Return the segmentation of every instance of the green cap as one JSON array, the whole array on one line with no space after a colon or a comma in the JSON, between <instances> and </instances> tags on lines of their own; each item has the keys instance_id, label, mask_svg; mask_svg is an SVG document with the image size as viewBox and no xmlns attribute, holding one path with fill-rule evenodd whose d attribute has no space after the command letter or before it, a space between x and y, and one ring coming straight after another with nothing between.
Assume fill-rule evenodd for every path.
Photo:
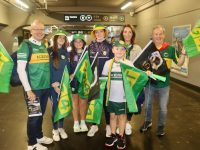
<instances>
[{"instance_id":1,"label":"green cap","mask_svg":"<svg viewBox=\"0 0 200 150\"><path fill-rule=\"evenodd\" d=\"M56 31L54 35L63 35L67 36L69 34L67 32L61 29L60 29Z\"/></svg>"},{"instance_id":2,"label":"green cap","mask_svg":"<svg viewBox=\"0 0 200 150\"><path fill-rule=\"evenodd\" d=\"M93 31L96 30L102 30L106 29L104 25L100 23L96 23L93 27Z\"/></svg>"},{"instance_id":3,"label":"green cap","mask_svg":"<svg viewBox=\"0 0 200 150\"><path fill-rule=\"evenodd\" d=\"M73 40L80 39L84 41L84 38L82 34L76 34L73 36Z\"/></svg>"},{"instance_id":4,"label":"green cap","mask_svg":"<svg viewBox=\"0 0 200 150\"><path fill-rule=\"evenodd\" d=\"M113 46L117 47L121 47L120 46L125 48L126 50L127 46L124 41L120 40L118 40L114 42L113 45Z\"/></svg>"}]
</instances>

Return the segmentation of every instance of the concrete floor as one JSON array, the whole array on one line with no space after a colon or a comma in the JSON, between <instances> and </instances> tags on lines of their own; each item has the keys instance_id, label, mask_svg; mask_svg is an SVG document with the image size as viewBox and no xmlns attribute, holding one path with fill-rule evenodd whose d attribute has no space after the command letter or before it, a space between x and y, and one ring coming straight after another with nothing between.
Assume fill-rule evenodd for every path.
<instances>
[{"instance_id":1,"label":"concrete floor","mask_svg":"<svg viewBox=\"0 0 200 150\"><path fill-rule=\"evenodd\" d=\"M171 85L170 100L168 112L168 117L166 131L167 132L164 137L160 138L156 136L156 130L157 114L158 110L157 105L154 107L153 120L153 126L149 132L145 133L139 133L139 127L143 124L144 112L140 115L134 116L131 123L134 131L133 135L127 137L127 146L126 150L200 150L200 145L199 141L200 137L200 93L195 92L180 85L172 81ZM26 119L27 113L24 102L21 87L17 88L11 88L10 94L0 94L0 150L27 150L26 123ZM48 146L49 150L105 150L108 148L104 147L105 138L105 125L104 118L102 118L102 124L100 125L100 129L96 136L92 138L88 138L85 133L77 134L73 133L73 120L71 116L65 119L65 128L68 134L69 138L65 140L58 142L54 142L52 145ZM51 115L50 103L48 103L48 107L45 116L44 120L43 129L45 135L51 137L52 126L50 117Z\"/></svg>"}]
</instances>

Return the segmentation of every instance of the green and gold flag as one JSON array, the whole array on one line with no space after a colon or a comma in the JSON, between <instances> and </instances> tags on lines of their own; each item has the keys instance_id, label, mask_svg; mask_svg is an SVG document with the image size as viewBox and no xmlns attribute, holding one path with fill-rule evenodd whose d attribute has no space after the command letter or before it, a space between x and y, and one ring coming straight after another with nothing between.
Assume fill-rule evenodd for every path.
<instances>
[{"instance_id":1,"label":"green and gold flag","mask_svg":"<svg viewBox=\"0 0 200 150\"><path fill-rule=\"evenodd\" d=\"M102 114L103 100L104 93L105 87L107 81L107 77L101 77L99 78L100 86L100 97L97 99L92 100L89 105L86 117L86 121L88 122L97 123L95 124L100 124Z\"/></svg>"},{"instance_id":2,"label":"green and gold flag","mask_svg":"<svg viewBox=\"0 0 200 150\"><path fill-rule=\"evenodd\" d=\"M61 82L61 84L60 88L61 92L59 96L58 106L54 117L54 122L56 122L61 119L67 116L71 113L72 109L72 94L70 85L70 81L69 74L66 66L64 69L64 70Z\"/></svg>"},{"instance_id":3,"label":"green and gold flag","mask_svg":"<svg viewBox=\"0 0 200 150\"><path fill-rule=\"evenodd\" d=\"M10 56L0 41L0 93L9 93L10 85L10 78L12 73L13 65L14 65L13 62L12 58Z\"/></svg>"},{"instance_id":4,"label":"green and gold flag","mask_svg":"<svg viewBox=\"0 0 200 150\"><path fill-rule=\"evenodd\" d=\"M188 36L183 40L183 44L186 51L189 57L192 57L200 54L200 20L199 20Z\"/></svg>"},{"instance_id":5,"label":"green and gold flag","mask_svg":"<svg viewBox=\"0 0 200 150\"><path fill-rule=\"evenodd\" d=\"M86 51L81 59L78 64L75 71L74 76L76 80L80 83L79 85L78 92L81 98L86 99L87 99L90 91L90 86L92 82L93 78L93 75L92 70L90 64L89 58L88 51Z\"/></svg>"},{"instance_id":6,"label":"green and gold flag","mask_svg":"<svg viewBox=\"0 0 200 150\"><path fill-rule=\"evenodd\" d=\"M124 63L125 62L120 62L120 64L122 71L124 86L125 96L127 101L128 107L129 112L138 112L138 107L137 109L136 101L139 95L146 84L148 80L148 76L143 71L129 65Z\"/></svg>"}]
</instances>

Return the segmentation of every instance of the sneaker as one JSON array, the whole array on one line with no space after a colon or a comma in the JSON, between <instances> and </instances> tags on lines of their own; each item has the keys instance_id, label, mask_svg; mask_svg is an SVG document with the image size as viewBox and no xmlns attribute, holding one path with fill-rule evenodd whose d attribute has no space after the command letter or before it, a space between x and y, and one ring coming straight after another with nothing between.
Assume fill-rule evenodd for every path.
<instances>
[{"instance_id":1,"label":"sneaker","mask_svg":"<svg viewBox=\"0 0 200 150\"><path fill-rule=\"evenodd\" d=\"M80 132L80 128L79 124L74 124L73 128L75 133Z\"/></svg>"},{"instance_id":2,"label":"sneaker","mask_svg":"<svg viewBox=\"0 0 200 150\"><path fill-rule=\"evenodd\" d=\"M158 126L157 133L155 133L159 136L161 136L165 135L164 126Z\"/></svg>"},{"instance_id":3,"label":"sneaker","mask_svg":"<svg viewBox=\"0 0 200 150\"><path fill-rule=\"evenodd\" d=\"M84 123L80 125L80 131L83 132L87 132L88 130L88 129L85 123Z\"/></svg>"},{"instance_id":4,"label":"sneaker","mask_svg":"<svg viewBox=\"0 0 200 150\"><path fill-rule=\"evenodd\" d=\"M125 131L126 136L127 135L131 135L132 133L132 127L130 123L128 121L126 124Z\"/></svg>"},{"instance_id":5,"label":"sneaker","mask_svg":"<svg viewBox=\"0 0 200 150\"><path fill-rule=\"evenodd\" d=\"M87 134L87 136L92 137L93 137L98 130L98 126L96 125L92 125L90 129Z\"/></svg>"},{"instance_id":6,"label":"sneaker","mask_svg":"<svg viewBox=\"0 0 200 150\"><path fill-rule=\"evenodd\" d=\"M106 139L105 146L106 146L110 147L114 145L117 141L118 140L116 135L115 134L111 134L109 138L108 136Z\"/></svg>"},{"instance_id":7,"label":"sneaker","mask_svg":"<svg viewBox=\"0 0 200 150\"><path fill-rule=\"evenodd\" d=\"M110 125L106 125L106 137L110 137L111 135L111 129Z\"/></svg>"},{"instance_id":8,"label":"sneaker","mask_svg":"<svg viewBox=\"0 0 200 150\"><path fill-rule=\"evenodd\" d=\"M140 131L140 132L144 132L148 130L148 127L149 129L152 125L152 122L148 121L145 121L143 125L141 126Z\"/></svg>"},{"instance_id":9,"label":"sneaker","mask_svg":"<svg viewBox=\"0 0 200 150\"><path fill-rule=\"evenodd\" d=\"M123 137L119 135L118 137L117 146L118 149L125 149L126 145L125 135L124 137L123 135Z\"/></svg>"},{"instance_id":10,"label":"sneaker","mask_svg":"<svg viewBox=\"0 0 200 150\"><path fill-rule=\"evenodd\" d=\"M68 137L68 136L64 129L62 128L58 128L58 130L62 139L67 139Z\"/></svg>"},{"instance_id":11,"label":"sneaker","mask_svg":"<svg viewBox=\"0 0 200 150\"><path fill-rule=\"evenodd\" d=\"M48 150L48 148L38 143L32 146L28 146L28 150Z\"/></svg>"},{"instance_id":12,"label":"sneaker","mask_svg":"<svg viewBox=\"0 0 200 150\"><path fill-rule=\"evenodd\" d=\"M54 129L53 128L52 134L53 132L53 140L56 141L60 141L59 131Z\"/></svg>"},{"instance_id":13,"label":"sneaker","mask_svg":"<svg viewBox=\"0 0 200 150\"><path fill-rule=\"evenodd\" d=\"M43 144L51 144L53 141L54 140L45 136L41 137L43 138L37 139L37 141L38 143Z\"/></svg>"}]
</instances>

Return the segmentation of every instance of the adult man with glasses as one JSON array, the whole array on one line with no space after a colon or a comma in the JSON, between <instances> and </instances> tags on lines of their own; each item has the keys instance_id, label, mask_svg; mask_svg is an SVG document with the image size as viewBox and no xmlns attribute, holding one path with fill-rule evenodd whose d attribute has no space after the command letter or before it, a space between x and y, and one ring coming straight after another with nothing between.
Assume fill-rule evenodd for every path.
<instances>
[{"instance_id":1,"label":"adult man with glasses","mask_svg":"<svg viewBox=\"0 0 200 150\"><path fill-rule=\"evenodd\" d=\"M18 61L17 60L18 65L17 70L25 92L24 93L25 99L27 106L27 107L37 99L38 100L41 107L41 115L36 113L36 116L30 116L30 109L29 112L29 116L27 122L28 147L27 149L30 150L35 150L33 149L42 150L48 150L48 148L40 144L50 144L54 141L50 138L46 138L48 137L43 136L42 129L43 116L45 112L46 107L49 94L50 82L49 58L49 56L46 49L44 44L42 44L42 41L44 37L44 24L40 21L35 19L31 25L31 33L32 35L27 44L27 42L22 42L17 53ZM30 60L29 58L30 55Z\"/></svg>"}]
</instances>

